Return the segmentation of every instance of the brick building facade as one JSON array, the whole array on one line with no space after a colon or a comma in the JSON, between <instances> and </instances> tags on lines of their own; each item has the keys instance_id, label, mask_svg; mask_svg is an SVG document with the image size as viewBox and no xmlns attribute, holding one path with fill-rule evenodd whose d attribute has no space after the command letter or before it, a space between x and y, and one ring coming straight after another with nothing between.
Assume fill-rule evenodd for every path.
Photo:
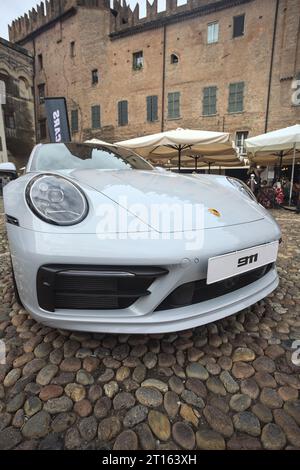
<instances>
[{"instance_id":1,"label":"brick building facade","mask_svg":"<svg viewBox=\"0 0 300 470\"><path fill-rule=\"evenodd\" d=\"M0 38L0 81L6 85L2 88L6 90L5 102L2 106L3 119L4 123L4 131L6 138L7 154L8 160L14 162L18 168L24 166L35 142L34 93L33 94L34 72L34 60L30 53L25 49L4 39ZM4 142L4 135L1 140Z\"/></svg>"},{"instance_id":2,"label":"brick building facade","mask_svg":"<svg viewBox=\"0 0 300 470\"><path fill-rule=\"evenodd\" d=\"M108 0L49 0L13 23L9 29L10 40L26 48L35 58L35 74L36 106L39 140L47 139L43 96L66 96L74 140L98 137L104 140L114 141L180 127L185 127L233 132L241 146L244 137L293 124L300 120L300 99L292 100L296 95L294 88L300 86L300 21L300 0L188 0L185 5L177 6L177 0L166 0L166 10L157 13L157 0L147 4L147 17L139 18L139 5L133 10L115 0L112 9Z\"/></svg>"}]
</instances>

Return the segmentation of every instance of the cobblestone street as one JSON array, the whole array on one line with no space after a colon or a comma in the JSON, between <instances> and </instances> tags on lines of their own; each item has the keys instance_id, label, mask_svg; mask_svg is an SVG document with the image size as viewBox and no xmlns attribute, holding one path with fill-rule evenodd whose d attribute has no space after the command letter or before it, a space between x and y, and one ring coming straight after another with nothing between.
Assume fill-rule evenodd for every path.
<instances>
[{"instance_id":1,"label":"cobblestone street","mask_svg":"<svg viewBox=\"0 0 300 470\"><path fill-rule=\"evenodd\" d=\"M0 339L6 343L7 365L0 365L0 449L147 449L300 449L300 367L292 364L293 342L300 339L300 216L283 210L273 212L282 229L283 242L280 247L278 266L280 285L272 295L252 307L226 319L189 331L157 335L123 335L93 334L55 330L37 323L15 302L3 213L0 222L0 266L1 276Z\"/></svg>"}]
</instances>

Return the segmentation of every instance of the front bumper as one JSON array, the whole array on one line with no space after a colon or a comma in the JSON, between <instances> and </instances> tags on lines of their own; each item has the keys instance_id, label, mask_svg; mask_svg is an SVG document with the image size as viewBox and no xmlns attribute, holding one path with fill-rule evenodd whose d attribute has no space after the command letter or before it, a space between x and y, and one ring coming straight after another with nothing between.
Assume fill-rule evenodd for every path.
<instances>
[{"instance_id":1,"label":"front bumper","mask_svg":"<svg viewBox=\"0 0 300 470\"><path fill-rule=\"evenodd\" d=\"M138 243L134 240L100 240L93 234L71 234L57 235L42 233L8 225L8 233L16 281L21 299L25 307L37 321L51 326L72 330L118 333L161 333L188 329L208 323L238 312L265 297L278 286L278 278L275 266L259 280L225 295L188 306L164 310L156 310L165 298L178 287L183 284L206 278L208 258L276 240L281 236L277 225L266 219L262 221L219 229L211 229L203 241L202 247L186 250L183 245L153 240ZM168 274L155 280L149 287L150 295L140 298L127 308L110 310L68 309L56 309L53 313L40 308L37 293L37 274L41 266L48 264L62 264L120 266L156 266L167 270Z\"/></svg>"}]
</instances>

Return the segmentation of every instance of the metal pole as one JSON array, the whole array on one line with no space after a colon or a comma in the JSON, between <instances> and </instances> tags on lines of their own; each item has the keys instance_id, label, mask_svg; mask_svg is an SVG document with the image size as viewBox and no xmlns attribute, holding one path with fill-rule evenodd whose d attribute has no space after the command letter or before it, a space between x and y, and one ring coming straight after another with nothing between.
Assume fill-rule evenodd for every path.
<instances>
[{"instance_id":1,"label":"metal pole","mask_svg":"<svg viewBox=\"0 0 300 470\"><path fill-rule=\"evenodd\" d=\"M198 156L196 156L195 159L195 170L197 173L198 165Z\"/></svg>"},{"instance_id":2,"label":"metal pole","mask_svg":"<svg viewBox=\"0 0 300 470\"><path fill-rule=\"evenodd\" d=\"M181 169L181 145L179 145L178 150L178 170L180 173Z\"/></svg>"},{"instance_id":3,"label":"metal pole","mask_svg":"<svg viewBox=\"0 0 300 470\"><path fill-rule=\"evenodd\" d=\"M165 110L165 93L166 63L166 25L164 25L163 30L163 44L162 71L162 106L161 127L161 132L165 131L164 130Z\"/></svg>"},{"instance_id":4,"label":"metal pole","mask_svg":"<svg viewBox=\"0 0 300 470\"><path fill-rule=\"evenodd\" d=\"M280 154L280 160L279 175L279 181L281 180L282 172L282 167L283 155L283 151L281 151Z\"/></svg>"},{"instance_id":5,"label":"metal pole","mask_svg":"<svg viewBox=\"0 0 300 470\"><path fill-rule=\"evenodd\" d=\"M209 168L209 174L211 174L211 163L208 164Z\"/></svg>"},{"instance_id":6,"label":"metal pole","mask_svg":"<svg viewBox=\"0 0 300 470\"><path fill-rule=\"evenodd\" d=\"M291 182L289 198L289 206L291 206L292 194L294 178L295 159L296 155L296 142L295 142L293 150L293 160L292 167Z\"/></svg>"},{"instance_id":7,"label":"metal pole","mask_svg":"<svg viewBox=\"0 0 300 470\"><path fill-rule=\"evenodd\" d=\"M275 14L274 18L273 35L272 41L271 56L269 74L268 82L267 97L267 103L265 119L265 127L264 131L266 134L268 130L269 118L270 105L271 97L271 90L273 74L273 67L275 51L276 39L278 22L279 6L280 0L277 0L276 3Z\"/></svg>"}]
</instances>

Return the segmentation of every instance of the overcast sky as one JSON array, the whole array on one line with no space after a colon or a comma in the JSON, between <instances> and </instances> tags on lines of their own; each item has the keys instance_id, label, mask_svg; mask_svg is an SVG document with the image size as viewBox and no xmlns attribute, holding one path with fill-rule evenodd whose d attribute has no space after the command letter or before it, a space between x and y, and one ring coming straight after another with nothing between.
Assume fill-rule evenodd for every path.
<instances>
[{"instance_id":1,"label":"overcast sky","mask_svg":"<svg viewBox=\"0 0 300 470\"><path fill-rule=\"evenodd\" d=\"M0 37L5 37L3 38L8 39L8 30L7 25L11 23L15 18L22 15L33 7L35 7L37 3L40 3L40 1L34 0L0 0ZM144 16L146 9L146 0L139 0L140 6L140 16ZM158 0L159 6L159 10L165 9L165 0ZM137 0L129 0L129 2L133 8L136 6ZM186 0L178 0L178 4L186 3ZM149 1L152 3L152 0Z\"/></svg>"}]
</instances>

